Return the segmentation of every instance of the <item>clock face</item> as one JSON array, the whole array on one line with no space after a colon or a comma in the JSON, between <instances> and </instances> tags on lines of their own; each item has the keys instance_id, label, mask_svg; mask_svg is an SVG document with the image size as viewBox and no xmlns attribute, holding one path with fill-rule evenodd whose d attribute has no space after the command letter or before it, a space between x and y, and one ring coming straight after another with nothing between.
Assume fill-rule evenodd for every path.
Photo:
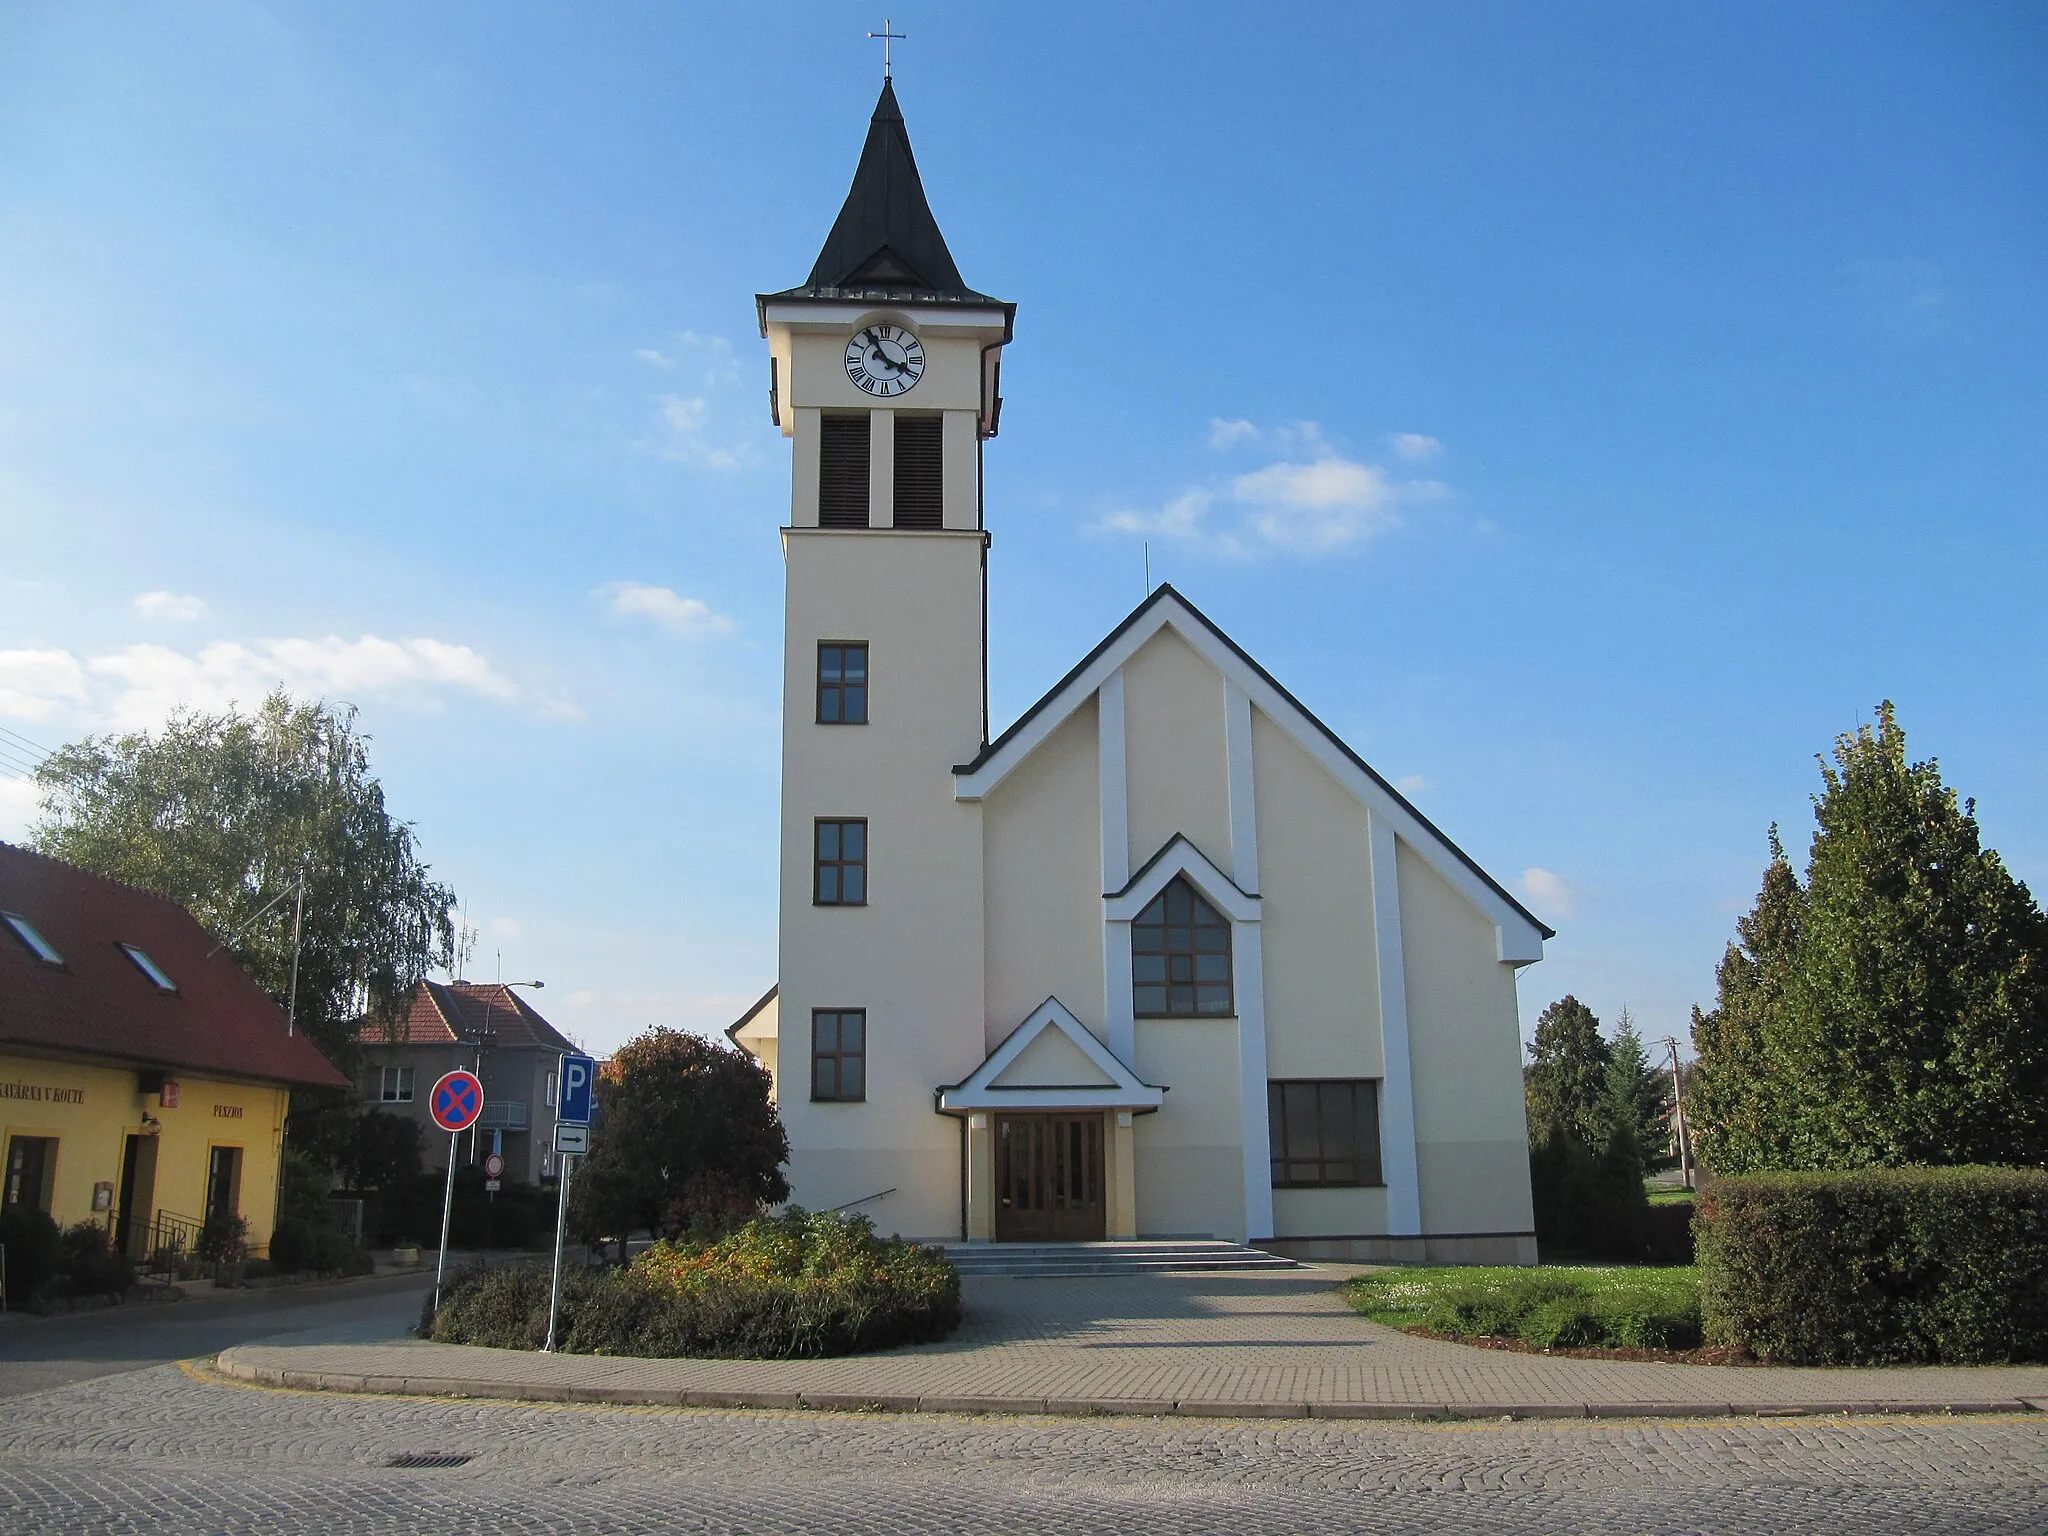
<instances>
[{"instance_id":1,"label":"clock face","mask_svg":"<svg viewBox=\"0 0 2048 1536\"><path fill-rule=\"evenodd\" d=\"M861 330L846 344L845 367L850 380L865 393L886 398L901 395L916 385L926 367L922 345L912 333L899 327L879 323Z\"/></svg>"}]
</instances>

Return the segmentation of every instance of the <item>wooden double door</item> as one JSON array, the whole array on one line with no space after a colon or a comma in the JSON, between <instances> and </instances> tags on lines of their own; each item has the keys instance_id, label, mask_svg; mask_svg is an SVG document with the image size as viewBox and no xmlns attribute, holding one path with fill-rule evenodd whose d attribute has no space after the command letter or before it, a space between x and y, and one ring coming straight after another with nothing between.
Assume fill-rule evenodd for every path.
<instances>
[{"instance_id":1,"label":"wooden double door","mask_svg":"<svg viewBox=\"0 0 2048 1536\"><path fill-rule=\"evenodd\" d=\"M997 1241L1096 1241L1106 1236L1104 1115L1100 1113L999 1113L995 1118L995 1236Z\"/></svg>"}]
</instances>

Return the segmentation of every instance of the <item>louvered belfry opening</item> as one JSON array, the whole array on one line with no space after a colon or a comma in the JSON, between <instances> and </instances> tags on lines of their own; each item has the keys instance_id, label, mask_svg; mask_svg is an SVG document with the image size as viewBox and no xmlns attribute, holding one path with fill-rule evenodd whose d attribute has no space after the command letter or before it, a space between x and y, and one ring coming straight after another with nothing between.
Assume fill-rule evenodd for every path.
<instances>
[{"instance_id":1,"label":"louvered belfry opening","mask_svg":"<svg viewBox=\"0 0 2048 1536\"><path fill-rule=\"evenodd\" d=\"M942 418L938 416L916 416L897 413L894 428L894 527L933 530L942 528L943 467Z\"/></svg>"},{"instance_id":2,"label":"louvered belfry opening","mask_svg":"<svg viewBox=\"0 0 2048 1536\"><path fill-rule=\"evenodd\" d=\"M869 526L870 470L870 419L865 415L827 415L821 418L819 526L829 528L865 528Z\"/></svg>"}]
</instances>

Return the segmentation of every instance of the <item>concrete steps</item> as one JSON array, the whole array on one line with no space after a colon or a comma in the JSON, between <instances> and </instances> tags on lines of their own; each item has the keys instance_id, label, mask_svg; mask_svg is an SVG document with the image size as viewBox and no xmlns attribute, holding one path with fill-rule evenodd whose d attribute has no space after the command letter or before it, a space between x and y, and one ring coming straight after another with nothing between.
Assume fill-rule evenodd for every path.
<instances>
[{"instance_id":1,"label":"concrete steps","mask_svg":"<svg viewBox=\"0 0 2048 1536\"><path fill-rule=\"evenodd\" d=\"M944 1245L944 1252L962 1276L1074 1277L1132 1274L1292 1269L1302 1267L1294 1260L1227 1241L1197 1239L1074 1243L957 1243Z\"/></svg>"}]
</instances>

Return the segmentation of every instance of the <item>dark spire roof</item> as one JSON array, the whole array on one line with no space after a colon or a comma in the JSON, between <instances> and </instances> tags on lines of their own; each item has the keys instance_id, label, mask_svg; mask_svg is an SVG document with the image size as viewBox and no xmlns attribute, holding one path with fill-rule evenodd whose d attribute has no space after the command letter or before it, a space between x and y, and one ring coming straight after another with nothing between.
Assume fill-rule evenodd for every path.
<instances>
[{"instance_id":1,"label":"dark spire roof","mask_svg":"<svg viewBox=\"0 0 2048 1536\"><path fill-rule=\"evenodd\" d=\"M849 193L805 284L772 297L904 299L999 303L965 286L928 205L891 81L885 80Z\"/></svg>"}]
</instances>

